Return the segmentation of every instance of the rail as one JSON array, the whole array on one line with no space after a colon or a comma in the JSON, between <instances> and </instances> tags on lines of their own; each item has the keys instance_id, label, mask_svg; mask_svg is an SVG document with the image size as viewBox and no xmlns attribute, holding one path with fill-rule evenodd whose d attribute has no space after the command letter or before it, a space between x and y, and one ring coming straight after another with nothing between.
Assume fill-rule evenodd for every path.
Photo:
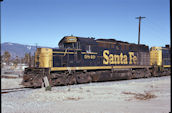
<instances>
[{"instance_id":1,"label":"rail","mask_svg":"<svg viewBox=\"0 0 172 113\"><path fill-rule=\"evenodd\" d=\"M22 87L18 88L11 88L5 89L1 89L1 94L11 93L12 92L25 91L26 90L25 87Z\"/></svg>"}]
</instances>

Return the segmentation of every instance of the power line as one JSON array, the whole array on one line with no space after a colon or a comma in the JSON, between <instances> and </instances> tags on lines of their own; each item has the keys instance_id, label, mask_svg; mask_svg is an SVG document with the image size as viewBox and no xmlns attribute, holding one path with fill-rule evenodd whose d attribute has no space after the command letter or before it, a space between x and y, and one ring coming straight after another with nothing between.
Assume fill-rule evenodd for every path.
<instances>
[{"instance_id":1,"label":"power line","mask_svg":"<svg viewBox=\"0 0 172 113\"><path fill-rule=\"evenodd\" d=\"M140 43L140 29L141 23L141 19L145 18L147 17L143 17L139 16L140 17L136 17L136 19L139 19L139 25L138 38L138 46Z\"/></svg>"}]
</instances>

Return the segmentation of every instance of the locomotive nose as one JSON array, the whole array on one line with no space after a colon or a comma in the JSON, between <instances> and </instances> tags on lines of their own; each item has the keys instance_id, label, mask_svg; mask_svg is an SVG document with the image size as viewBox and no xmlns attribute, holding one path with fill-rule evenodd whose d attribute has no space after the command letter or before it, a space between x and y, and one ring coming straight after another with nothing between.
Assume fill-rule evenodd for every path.
<instances>
[{"instance_id":1,"label":"locomotive nose","mask_svg":"<svg viewBox=\"0 0 172 113\"><path fill-rule=\"evenodd\" d=\"M50 48L37 48L37 51L35 53L35 67L43 68L47 68L52 67L52 49Z\"/></svg>"}]
</instances>

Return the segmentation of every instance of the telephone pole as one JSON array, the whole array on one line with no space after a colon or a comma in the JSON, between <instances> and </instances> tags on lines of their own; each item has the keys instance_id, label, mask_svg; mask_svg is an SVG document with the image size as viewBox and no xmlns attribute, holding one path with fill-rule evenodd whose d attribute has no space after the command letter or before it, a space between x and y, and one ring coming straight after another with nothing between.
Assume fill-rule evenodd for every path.
<instances>
[{"instance_id":1,"label":"telephone pole","mask_svg":"<svg viewBox=\"0 0 172 113\"><path fill-rule=\"evenodd\" d=\"M141 19L145 18L147 17L143 17L139 16L140 17L136 17L136 19L139 19L139 25L138 38L138 46L140 43L140 29L141 23Z\"/></svg>"}]
</instances>

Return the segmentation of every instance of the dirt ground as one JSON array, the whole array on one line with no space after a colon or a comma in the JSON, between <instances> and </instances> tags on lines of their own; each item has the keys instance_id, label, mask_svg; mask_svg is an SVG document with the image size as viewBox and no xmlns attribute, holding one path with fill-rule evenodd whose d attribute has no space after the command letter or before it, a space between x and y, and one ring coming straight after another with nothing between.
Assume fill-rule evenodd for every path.
<instances>
[{"instance_id":1,"label":"dirt ground","mask_svg":"<svg viewBox=\"0 0 172 113\"><path fill-rule=\"evenodd\" d=\"M55 87L52 88L52 91L45 91L45 88L35 89L27 89L23 91L1 94L1 103L2 113L169 113L171 110L170 105L171 95L170 91L171 87L170 88L171 80L170 82L171 76L163 76L165 77L150 78L130 80L118 81L98 83L94 83L75 85L71 86ZM1 89L10 87L8 88L20 87L21 78L17 79L6 79L5 78L1 79L1 85L2 85Z\"/></svg>"}]
</instances>

